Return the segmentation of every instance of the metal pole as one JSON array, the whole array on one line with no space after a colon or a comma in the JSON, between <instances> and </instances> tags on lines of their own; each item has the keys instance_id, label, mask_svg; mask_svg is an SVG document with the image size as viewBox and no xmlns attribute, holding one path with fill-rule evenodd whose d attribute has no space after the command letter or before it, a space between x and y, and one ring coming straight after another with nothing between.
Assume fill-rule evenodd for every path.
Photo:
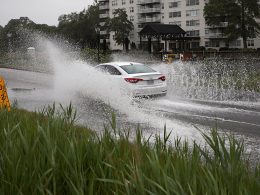
<instances>
[{"instance_id":1,"label":"metal pole","mask_svg":"<svg viewBox=\"0 0 260 195\"><path fill-rule=\"evenodd\" d=\"M95 29L97 37L97 40L98 44L97 42L98 49L97 47L98 51L98 59L97 60L99 64L100 62L100 26L98 23L96 26L95 24Z\"/></svg>"},{"instance_id":2,"label":"metal pole","mask_svg":"<svg viewBox=\"0 0 260 195\"><path fill-rule=\"evenodd\" d=\"M98 65L100 62L100 34L98 34L97 38L98 36Z\"/></svg>"},{"instance_id":3,"label":"metal pole","mask_svg":"<svg viewBox=\"0 0 260 195\"><path fill-rule=\"evenodd\" d=\"M141 48L138 48L142 50L142 36L140 34L140 46L139 47Z\"/></svg>"},{"instance_id":4,"label":"metal pole","mask_svg":"<svg viewBox=\"0 0 260 195\"><path fill-rule=\"evenodd\" d=\"M167 38L165 36L165 52L167 52Z\"/></svg>"}]
</instances>

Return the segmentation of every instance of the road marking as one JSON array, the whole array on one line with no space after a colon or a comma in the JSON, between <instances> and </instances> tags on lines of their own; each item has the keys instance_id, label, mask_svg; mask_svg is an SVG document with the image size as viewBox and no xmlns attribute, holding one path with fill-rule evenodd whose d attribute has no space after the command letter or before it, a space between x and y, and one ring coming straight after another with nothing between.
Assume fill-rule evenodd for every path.
<instances>
[{"instance_id":1,"label":"road marking","mask_svg":"<svg viewBox=\"0 0 260 195\"><path fill-rule=\"evenodd\" d=\"M11 110L10 103L9 101L7 92L4 80L0 75L0 109L4 107L8 109L9 112Z\"/></svg>"},{"instance_id":2,"label":"road marking","mask_svg":"<svg viewBox=\"0 0 260 195\"><path fill-rule=\"evenodd\" d=\"M208 116L195 114L191 114L185 113L187 114L180 112L175 112L158 109L157 109L153 111L163 112L161 113L176 114L181 115L181 116L201 118L215 120L224 122L228 122L233 123L242 124L258 127L260 127L260 125L259 124L246 122L233 120L232 119L228 119L217 117Z\"/></svg>"}]
</instances>

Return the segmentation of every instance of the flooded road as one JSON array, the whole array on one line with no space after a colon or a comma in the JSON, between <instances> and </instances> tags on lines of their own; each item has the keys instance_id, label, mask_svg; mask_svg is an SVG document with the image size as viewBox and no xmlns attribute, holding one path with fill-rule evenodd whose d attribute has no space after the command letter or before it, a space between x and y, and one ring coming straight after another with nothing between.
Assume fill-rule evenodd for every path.
<instances>
[{"instance_id":1,"label":"flooded road","mask_svg":"<svg viewBox=\"0 0 260 195\"><path fill-rule=\"evenodd\" d=\"M72 101L78 112L79 118L79 122L91 128L102 129L104 123L108 122L109 118L108 113L112 110L116 112L118 120L121 125L131 126L131 124L141 124L146 129L151 129L152 133L157 132L163 129L165 123L168 129L174 131L179 136L192 136L199 134L196 127L208 130L216 126L223 131L230 131L243 137L251 138L259 147L260 139L260 106L259 102L240 101L222 101L204 100L186 99L168 95L166 97L151 99L143 99L129 103L127 102L119 102L120 97L117 102L122 104L126 104L127 108L122 105L118 105L118 107L109 106L101 100L97 98L90 97L82 92L78 91L71 96L67 94L71 93L69 88L67 92L56 91L54 84L55 77L51 74L38 73L26 71L6 69L0 69L0 75L5 78L7 85L9 97L12 101L17 100L19 107L34 111L42 109L44 106L53 104L54 102L58 103L67 104Z\"/></svg>"},{"instance_id":2,"label":"flooded road","mask_svg":"<svg viewBox=\"0 0 260 195\"><path fill-rule=\"evenodd\" d=\"M230 132L238 138L244 140L247 152L252 155L254 159L260 159L260 95L257 89L258 85L249 81L259 69L259 63L235 62L224 63L215 61L199 63L184 63L176 62L172 64L154 64L150 66L163 73L167 79L168 92L166 97L150 99L135 99L121 94L120 88L114 81L100 73L91 65L79 59L73 58L50 42L44 41L46 48L45 57L50 64L48 68L52 74L0 68L0 75L5 79L10 100L18 102L18 107L33 111L38 111L54 103L67 106L71 101L78 114L78 123L97 131L104 131L104 124L109 124L112 111L117 115L117 128L135 130L139 124L147 136L152 134L163 135L165 124L168 133L171 132L171 138L179 137L198 142L203 141L200 131L208 132L215 127L221 132Z\"/></svg>"}]
</instances>

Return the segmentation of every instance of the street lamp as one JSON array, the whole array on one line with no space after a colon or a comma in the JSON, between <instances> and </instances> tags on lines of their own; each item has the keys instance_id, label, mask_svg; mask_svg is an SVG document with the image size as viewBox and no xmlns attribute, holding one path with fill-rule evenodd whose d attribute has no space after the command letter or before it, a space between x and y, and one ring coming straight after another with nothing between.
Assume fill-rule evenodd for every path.
<instances>
[{"instance_id":1,"label":"street lamp","mask_svg":"<svg viewBox=\"0 0 260 195\"><path fill-rule=\"evenodd\" d=\"M98 65L100 62L100 25L96 25L95 28L96 34L97 34L98 48Z\"/></svg>"}]
</instances>

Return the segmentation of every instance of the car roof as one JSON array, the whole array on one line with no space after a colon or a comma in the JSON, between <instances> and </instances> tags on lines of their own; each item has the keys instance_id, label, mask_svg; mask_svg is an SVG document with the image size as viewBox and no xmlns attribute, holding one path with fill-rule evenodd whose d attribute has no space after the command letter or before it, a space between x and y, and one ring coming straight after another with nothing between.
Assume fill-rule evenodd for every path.
<instances>
[{"instance_id":1,"label":"car roof","mask_svg":"<svg viewBox=\"0 0 260 195\"><path fill-rule=\"evenodd\" d=\"M123 62L119 61L117 62L112 62L101 64L99 65L111 65L118 66L121 67L119 66L130 65L144 65L142 63L132 62Z\"/></svg>"}]
</instances>

